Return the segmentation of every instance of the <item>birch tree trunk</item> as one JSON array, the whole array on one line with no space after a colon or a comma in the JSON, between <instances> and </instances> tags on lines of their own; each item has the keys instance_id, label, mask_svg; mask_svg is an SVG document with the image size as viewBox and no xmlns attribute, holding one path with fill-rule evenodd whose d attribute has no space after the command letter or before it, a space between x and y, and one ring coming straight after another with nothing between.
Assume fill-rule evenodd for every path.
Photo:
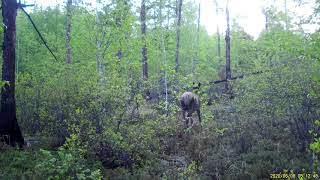
<instances>
[{"instance_id":1,"label":"birch tree trunk","mask_svg":"<svg viewBox=\"0 0 320 180\"><path fill-rule=\"evenodd\" d=\"M217 51L219 60L221 60L221 45L220 34L219 25L217 22ZM216 8L216 16L219 17L219 9L217 0L214 1Z\"/></svg>"},{"instance_id":2,"label":"birch tree trunk","mask_svg":"<svg viewBox=\"0 0 320 180\"><path fill-rule=\"evenodd\" d=\"M199 64L198 63L200 60L200 21L201 5L199 1L198 10L197 26L197 53L196 62L193 61L192 65L192 69L193 77L194 79L195 64Z\"/></svg>"},{"instance_id":3,"label":"birch tree trunk","mask_svg":"<svg viewBox=\"0 0 320 180\"><path fill-rule=\"evenodd\" d=\"M67 10L66 15L66 51L67 49L66 56L66 62L67 64L71 64L72 62L72 51L70 43L71 39L71 12L72 4L72 0L67 0L67 4L66 9Z\"/></svg>"},{"instance_id":4,"label":"birch tree trunk","mask_svg":"<svg viewBox=\"0 0 320 180\"><path fill-rule=\"evenodd\" d=\"M285 16L286 20L286 25L285 23L286 27L287 32L289 29L288 15L287 2L287 0L284 0Z\"/></svg>"},{"instance_id":5,"label":"birch tree trunk","mask_svg":"<svg viewBox=\"0 0 320 180\"><path fill-rule=\"evenodd\" d=\"M176 46L175 61L176 65L175 67L175 71L178 72L179 70L179 56L180 40L180 33L181 23L181 19L182 3L183 3L182 0L178 0L178 2L177 7L178 5L177 12L177 23L176 40Z\"/></svg>"},{"instance_id":6,"label":"birch tree trunk","mask_svg":"<svg viewBox=\"0 0 320 180\"><path fill-rule=\"evenodd\" d=\"M268 13L266 8L264 8L263 11L263 13L265 17L265 30L268 31L269 27L269 22Z\"/></svg>"},{"instance_id":7,"label":"birch tree trunk","mask_svg":"<svg viewBox=\"0 0 320 180\"><path fill-rule=\"evenodd\" d=\"M97 29L96 36L96 61L97 71L100 77L99 76L101 84L103 81L104 76L103 57L102 43L104 36L105 32L101 33L103 34L101 38L101 36L99 36L99 30L98 30L101 25L100 18L100 12L99 14L98 9L96 9L96 25Z\"/></svg>"},{"instance_id":8,"label":"birch tree trunk","mask_svg":"<svg viewBox=\"0 0 320 180\"><path fill-rule=\"evenodd\" d=\"M230 33L229 16L229 7L228 9L229 4L229 0L227 2L226 11L226 15L227 27L225 40L226 42L226 78L227 80L231 80L231 64L230 66L231 61L230 54Z\"/></svg>"}]
</instances>

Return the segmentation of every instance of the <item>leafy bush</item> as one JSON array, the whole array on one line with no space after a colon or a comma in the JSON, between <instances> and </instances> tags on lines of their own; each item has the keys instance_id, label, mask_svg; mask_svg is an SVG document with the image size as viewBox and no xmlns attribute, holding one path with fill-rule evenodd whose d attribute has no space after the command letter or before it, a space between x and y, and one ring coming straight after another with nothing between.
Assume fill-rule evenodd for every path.
<instances>
[{"instance_id":1,"label":"leafy bush","mask_svg":"<svg viewBox=\"0 0 320 180\"><path fill-rule=\"evenodd\" d=\"M86 153L86 149L81 146L79 138L77 134L72 134L70 138L67 138L67 140L63 147L60 147L57 152L53 152L46 150L40 149L39 159L37 161L35 168L39 176L40 177L50 179L102 179L102 174L96 162L91 162L85 159ZM92 169L90 169L90 165Z\"/></svg>"}]
</instances>

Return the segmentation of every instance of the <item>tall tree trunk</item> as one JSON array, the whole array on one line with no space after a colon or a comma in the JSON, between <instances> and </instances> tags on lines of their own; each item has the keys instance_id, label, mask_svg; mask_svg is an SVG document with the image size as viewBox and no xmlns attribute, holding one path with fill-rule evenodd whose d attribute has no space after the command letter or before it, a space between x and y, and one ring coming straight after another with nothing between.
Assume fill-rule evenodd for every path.
<instances>
[{"instance_id":1,"label":"tall tree trunk","mask_svg":"<svg viewBox=\"0 0 320 180\"><path fill-rule=\"evenodd\" d=\"M163 63L165 68L164 69L164 79L165 101L165 110L167 117L169 113L168 110L169 101L168 100L168 81L167 68L166 70L167 64L167 60L166 43L165 43L167 40L165 36L164 37L164 32L162 29L161 34L162 43L161 41L162 51ZM168 19L169 17L169 7L167 13ZM168 26L165 28L169 28L169 21L166 26ZM163 19L162 21L161 19L161 25L162 23ZM161 95L162 93L164 91L161 91ZM170 0L169 3L170 5Z\"/></svg>"},{"instance_id":2,"label":"tall tree trunk","mask_svg":"<svg viewBox=\"0 0 320 180\"><path fill-rule=\"evenodd\" d=\"M163 12L162 12L165 6L163 5L165 5L163 0L159 0L160 5L159 8L159 23L158 27L161 33L161 37L160 39L161 41L161 38L164 38L163 33L162 24L163 26L163 19L165 16L163 17ZM160 99L163 92L162 86L162 82L161 80L163 76L162 77L162 72L161 68L157 68L157 78L158 82L157 87L157 92L159 95L159 99ZM157 58L157 67L161 67L162 63L162 42L158 40ZM157 102L159 102L158 100Z\"/></svg>"},{"instance_id":3,"label":"tall tree trunk","mask_svg":"<svg viewBox=\"0 0 320 180\"><path fill-rule=\"evenodd\" d=\"M267 9L265 9L264 8L263 13L265 16L265 28L267 32L269 28L269 22Z\"/></svg>"},{"instance_id":4,"label":"tall tree trunk","mask_svg":"<svg viewBox=\"0 0 320 180\"><path fill-rule=\"evenodd\" d=\"M221 40L220 36L219 25L217 25L217 51L219 60L221 60Z\"/></svg>"},{"instance_id":5,"label":"tall tree trunk","mask_svg":"<svg viewBox=\"0 0 320 180\"><path fill-rule=\"evenodd\" d=\"M227 0L226 13L227 28L226 33L225 42L226 40L226 78L227 80L231 80L231 71L230 60L231 62L230 57L230 33L229 16L229 7L228 9L229 4L229 0Z\"/></svg>"},{"instance_id":6,"label":"tall tree trunk","mask_svg":"<svg viewBox=\"0 0 320 180\"><path fill-rule=\"evenodd\" d=\"M104 76L104 69L103 62L104 58L103 57L102 42L105 35L105 32L101 33L103 34L102 37L98 35L100 34L99 30L98 30L101 25L100 20L100 12L99 14L98 9L96 9L96 24L97 28L96 37L96 60L97 72L98 72L101 84L105 83L104 82L103 80Z\"/></svg>"},{"instance_id":7,"label":"tall tree trunk","mask_svg":"<svg viewBox=\"0 0 320 180\"><path fill-rule=\"evenodd\" d=\"M147 55L146 37L146 28L147 30L146 21L146 10L145 1L147 0L142 0L141 3L141 9L140 13L141 27L142 43L143 43L142 48L142 67L143 73L142 71L143 79L144 80L148 80L148 72Z\"/></svg>"},{"instance_id":8,"label":"tall tree trunk","mask_svg":"<svg viewBox=\"0 0 320 180\"><path fill-rule=\"evenodd\" d=\"M66 56L66 62L67 64L71 64L72 62L72 51L70 43L71 39L71 12L72 4L72 0L67 0L67 4L66 9L67 10L66 15L66 47L67 51Z\"/></svg>"},{"instance_id":9,"label":"tall tree trunk","mask_svg":"<svg viewBox=\"0 0 320 180\"><path fill-rule=\"evenodd\" d=\"M201 5L199 1L198 9L198 13L197 26L197 53L196 62L193 61L192 65L192 69L193 77L194 79L195 64L197 64L200 60L200 19Z\"/></svg>"},{"instance_id":10,"label":"tall tree trunk","mask_svg":"<svg viewBox=\"0 0 320 180\"><path fill-rule=\"evenodd\" d=\"M128 14L129 13L128 10L129 9L127 0L118 0L116 4L116 6L118 13L117 13L115 18L116 24L116 26L118 30L118 32L121 32L121 35L119 36L122 36L123 31L120 30L123 28L123 22ZM116 54L117 58L121 59L123 57L122 44L122 40L119 41L119 46L118 50Z\"/></svg>"},{"instance_id":11,"label":"tall tree trunk","mask_svg":"<svg viewBox=\"0 0 320 180\"><path fill-rule=\"evenodd\" d=\"M217 22L217 51L219 60L221 60L221 45L220 34L219 25ZM219 17L219 9L218 5L217 0L213 1L215 2L216 10L216 16Z\"/></svg>"},{"instance_id":12,"label":"tall tree trunk","mask_svg":"<svg viewBox=\"0 0 320 180\"><path fill-rule=\"evenodd\" d=\"M167 32L164 36L164 33L165 31L162 30L161 32L162 38L162 45L163 49L162 53L163 53L164 77L164 81L165 99L165 110L167 116L168 114L169 96L168 91L168 79L167 64L167 60L166 45L168 41L169 35ZM167 6L167 16L166 23L165 27L167 31L168 32L170 24L170 8L171 7ZM172 4L171 3L171 0L169 0L168 5ZM162 93L164 91L161 91L161 95ZM177 3L177 0L176 1ZM177 12L176 13L177 15ZM162 23L162 20L161 21Z\"/></svg>"},{"instance_id":13,"label":"tall tree trunk","mask_svg":"<svg viewBox=\"0 0 320 180\"><path fill-rule=\"evenodd\" d=\"M3 50L2 78L2 80L7 82L4 87L1 91L1 102L0 125L0 135L5 137L6 143L13 145L14 146L17 142L21 148L24 143L24 139L20 130L16 117L15 89L15 70L16 54L15 50L16 42L16 18L18 5L15 0L2 0L2 12L4 29Z\"/></svg>"},{"instance_id":14,"label":"tall tree trunk","mask_svg":"<svg viewBox=\"0 0 320 180\"><path fill-rule=\"evenodd\" d=\"M140 19L141 23L141 27L142 45L142 51L141 49L142 57L142 77L145 82L148 80L148 71L147 54L146 36L147 25L146 24L146 0L142 0L141 3ZM151 98L150 95L150 91L145 86L144 89L145 98L149 100Z\"/></svg>"},{"instance_id":15,"label":"tall tree trunk","mask_svg":"<svg viewBox=\"0 0 320 180\"><path fill-rule=\"evenodd\" d=\"M200 16L201 10L201 4L199 3L198 7L198 11L197 26L197 32L198 38L197 36L198 40L197 38L199 44L200 29L200 20L201 14Z\"/></svg>"},{"instance_id":16,"label":"tall tree trunk","mask_svg":"<svg viewBox=\"0 0 320 180\"><path fill-rule=\"evenodd\" d=\"M100 17L100 13L98 10L98 4L95 10L96 14L96 28L97 26L96 35L96 65L97 71L99 75L99 82L102 88L105 83L104 74L104 67L103 62L104 60L102 47L102 43L104 36L104 32L102 33L102 37L100 36L99 27L101 26ZM101 133L102 129L101 117L98 113L96 119L95 123L96 129L96 133ZM103 113L107 112L106 111L106 109L103 105L102 112ZM96 0L96 3L99 4L99 0Z\"/></svg>"},{"instance_id":17,"label":"tall tree trunk","mask_svg":"<svg viewBox=\"0 0 320 180\"><path fill-rule=\"evenodd\" d=\"M176 46L175 61L176 65L175 67L175 71L178 72L179 70L179 55L180 41L180 37L181 23L181 19L182 3L183 3L182 0L178 0L177 17L177 23L176 40Z\"/></svg>"},{"instance_id":18,"label":"tall tree trunk","mask_svg":"<svg viewBox=\"0 0 320 180\"><path fill-rule=\"evenodd\" d=\"M287 4L287 0L284 0L285 16L286 20L286 25L285 23L286 27L286 30L289 30L289 26L288 17L288 13Z\"/></svg>"}]
</instances>

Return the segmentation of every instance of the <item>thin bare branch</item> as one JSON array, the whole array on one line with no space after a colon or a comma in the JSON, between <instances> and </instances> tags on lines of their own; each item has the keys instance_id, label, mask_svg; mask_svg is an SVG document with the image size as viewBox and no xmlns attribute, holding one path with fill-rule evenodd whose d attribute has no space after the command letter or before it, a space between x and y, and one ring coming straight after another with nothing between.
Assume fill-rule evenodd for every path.
<instances>
[{"instance_id":1,"label":"thin bare branch","mask_svg":"<svg viewBox=\"0 0 320 180\"><path fill-rule=\"evenodd\" d=\"M32 24L32 25L36 31L42 41L46 47L50 52L56 61L58 61L57 57L56 56L50 48L44 38L41 34L34 22L30 16L24 9L22 6L19 6L19 7L25 14L28 18Z\"/></svg>"}]
</instances>

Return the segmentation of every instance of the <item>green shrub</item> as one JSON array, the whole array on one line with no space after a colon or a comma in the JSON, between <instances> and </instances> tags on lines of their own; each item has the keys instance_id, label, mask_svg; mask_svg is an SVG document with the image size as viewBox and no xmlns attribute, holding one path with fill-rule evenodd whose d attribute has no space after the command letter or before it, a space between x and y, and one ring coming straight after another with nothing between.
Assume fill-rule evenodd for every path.
<instances>
[{"instance_id":1,"label":"green shrub","mask_svg":"<svg viewBox=\"0 0 320 180\"><path fill-rule=\"evenodd\" d=\"M40 157L37 161L35 168L37 170L37 174L41 177L49 179L102 179L101 169L97 168L97 163L92 163L85 159L86 149L81 146L79 138L77 134L72 134L70 138L67 138L67 140L63 147L60 147L57 152L53 152L46 150L40 149Z\"/></svg>"}]
</instances>

